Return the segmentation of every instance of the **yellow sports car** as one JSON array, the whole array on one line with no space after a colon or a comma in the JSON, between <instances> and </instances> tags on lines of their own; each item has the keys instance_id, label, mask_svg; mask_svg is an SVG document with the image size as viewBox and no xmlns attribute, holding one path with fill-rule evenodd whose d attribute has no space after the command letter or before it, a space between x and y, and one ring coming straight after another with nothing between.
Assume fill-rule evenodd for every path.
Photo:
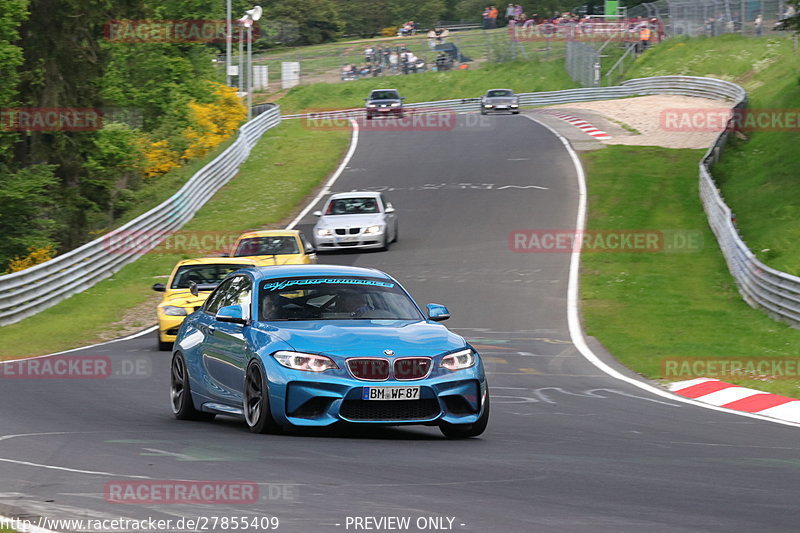
<instances>
[{"instance_id":1,"label":"yellow sports car","mask_svg":"<svg viewBox=\"0 0 800 533\"><path fill-rule=\"evenodd\" d=\"M254 257L260 260L263 266L274 265L315 264L317 259L313 246L308 242L303 234L297 230L263 230L243 233L239 236L232 249L231 257Z\"/></svg>"},{"instance_id":2,"label":"yellow sports car","mask_svg":"<svg viewBox=\"0 0 800 533\"><path fill-rule=\"evenodd\" d=\"M242 258L208 257L180 261L174 268L166 284L157 283L152 286L153 290L165 293L157 308L158 326L158 349L164 351L169 350L185 317L199 308L214 288L231 272L250 266L260 266L273 264L268 261L263 261L258 258ZM190 289L192 283L196 284L196 295Z\"/></svg>"}]
</instances>

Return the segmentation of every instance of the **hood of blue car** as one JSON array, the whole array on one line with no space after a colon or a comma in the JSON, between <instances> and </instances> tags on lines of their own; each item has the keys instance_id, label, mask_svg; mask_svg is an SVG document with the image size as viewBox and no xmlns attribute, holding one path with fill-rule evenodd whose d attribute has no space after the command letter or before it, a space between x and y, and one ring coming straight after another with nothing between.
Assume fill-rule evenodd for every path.
<instances>
[{"instance_id":1,"label":"hood of blue car","mask_svg":"<svg viewBox=\"0 0 800 533\"><path fill-rule=\"evenodd\" d=\"M431 356L460 349L466 346L465 340L442 325L428 322L422 322L375 320L343 320L341 321L303 321L282 323L274 334L299 351L351 357L356 356L384 356L384 350L392 350L395 356Z\"/></svg>"}]
</instances>

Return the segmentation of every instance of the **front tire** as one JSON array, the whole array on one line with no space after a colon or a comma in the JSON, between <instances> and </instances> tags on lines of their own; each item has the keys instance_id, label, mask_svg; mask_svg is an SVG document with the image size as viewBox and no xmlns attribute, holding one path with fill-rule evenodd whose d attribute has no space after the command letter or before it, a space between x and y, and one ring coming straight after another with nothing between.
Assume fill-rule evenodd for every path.
<instances>
[{"instance_id":1,"label":"front tire","mask_svg":"<svg viewBox=\"0 0 800 533\"><path fill-rule=\"evenodd\" d=\"M444 423L440 424L439 428L446 438L451 439L460 439L476 437L480 435L485 431L489 420L490 402L489 397L487 392L486 404L483 413L476 423L470 424L456 424Z\"/></svg>"},{"instance_id":2,"label":"front tire","mask_svg":"<svg viewBox=\"0 0 800 533\"><path fill-rule=\"evenodd\" d=\"M184 357L179 351L173 357L171 367L171 384L170 386L172 410L177 420L189 420L210 421L214 419L215 415L211 413L205 413L197 410L193 403L189 382L189 378Z\"/></svg>"},{"instance_id":3,"label":"front tire","mask_svg":"<svg viewBox=\"0 0 800 533\"><path fill-rule=\"evenodd\" d=\"M246 422L251 432L260 434L280 432L281 428L272 416L269 401L269 391L264 374L259 364L253 360L248 367L245 380L243 409Z\"/></svg>"}]
</instances>

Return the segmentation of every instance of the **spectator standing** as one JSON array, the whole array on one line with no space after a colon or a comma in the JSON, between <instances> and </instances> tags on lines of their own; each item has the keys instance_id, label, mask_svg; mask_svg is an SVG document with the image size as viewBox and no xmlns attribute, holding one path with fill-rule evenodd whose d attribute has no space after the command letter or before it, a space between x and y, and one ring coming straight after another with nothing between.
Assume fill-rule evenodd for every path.
<instances>
[{"instance_id":1,"label":"spectator standing","mask_svg":"<svg viewBox=\"0 0 800 533\"><path fill-rule=\"evenodd\" d=\"M389 64L391 71L396 72L397 72L398 68L399 60L399 56L397 51L391 51L388 58Z\"/></svg>"},{"instance_id":2,"label":"spectator standing","mask_svg":"<svg viewBox=\"0 0 800 533\"><path fill-rule=\"evenodd\" d=\"M491 6L489 14L489 26L492 30L493 29L497 27L497 20L499 13L498 8L497 10L496 6Z\"/></svg>"},{"instance_id":3,"label":"spectator standing","mask_svg":"<svg viewBox=\"0 0 800 533\"><path fill-rule=\"evenodd\" d=\"M514 14L515 18L517 18L523 15L523 9L521 5L522 4L516 4L514 7Z\"/></svg>"},{"instance_id":4,"label":"spectator standing","mask_svg":"<svg viewBox=\"0 0 800 533\"><path fill-rule=\"evenodd\" d=\"M645 23L641 28L639 33L640 43L640 53L643 53L647 48L650 42L652 36L652 32L647 23Z\"/></svg>"},{"instance_id":5,"label":"spectator standing","mask_svg":"<svg viewBox=\"0 0 800 533\"><path fill-rule=\"evenodd\" d=\"M758 13L754 21L754 28L756 37L760 37L762 36L763 26L763 18L761 13Z\"/></svg>"},{"instance_id":6,"label":"spectator standing","mask_svg":"<svg viewBox=\"0 0 800 533\"><path fill-rule=\"evenodd\" d=\"M482 27L484 30L489 28L489 17L491 10L487 5L482 14Z\"/></svg>"},{"instance_id":7,"label":"spectator standing","mask_svg":"<svg viewBox=\"0 0 800 533\"><path fill-rule=\"evenodd\" d=\"M511 3L509 3L505 11L506 24L510 26L515 17L515 6Z\"/></svg>"}]
</instances>

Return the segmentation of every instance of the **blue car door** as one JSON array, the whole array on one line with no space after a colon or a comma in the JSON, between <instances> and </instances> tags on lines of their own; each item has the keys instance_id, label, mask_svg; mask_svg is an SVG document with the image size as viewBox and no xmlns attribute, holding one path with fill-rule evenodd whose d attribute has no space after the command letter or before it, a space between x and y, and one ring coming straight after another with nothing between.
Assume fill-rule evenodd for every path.
<instances>
[{"instance_id":1,"label":"blue car door","mask_svg":"<svg viewBox=\"0 0 800 533\"><path fill-rule=\"evenodd\" d=\"M251 326L216 320L213 316L221 307L232 305L240 305L245 313L245 317L249 318L250 306L252 294L252 283L248 276L240 275L229 279L223 294L206 309L211 315L207 323L202 350L203 363L211 382L208 391L214 400L232 407L240 408L242 401L241 391L244 380L245 366L248 360L245 337L245 329Z\"/></svg>"}]
</instances>

